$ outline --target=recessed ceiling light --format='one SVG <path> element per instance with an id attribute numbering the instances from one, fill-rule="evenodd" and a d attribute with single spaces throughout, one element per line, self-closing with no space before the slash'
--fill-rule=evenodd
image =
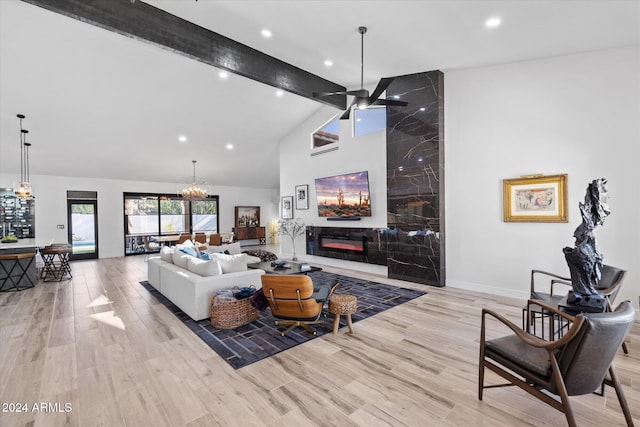
<path id="1" fill-rule="evenodd" d="M 393 95 L 393 98 L 396 99 L 400 99 L 400 96 L 398 95 Z"/>
<path id="2" fill-rule="evenodd" d="M 276 92 L 276 96 L 281 97 L 285 94 L 284 93 L 282 90 L 277 90 Z"/>
<path id="3" fill-rule="evenodd" d="M 226 149 L 231 150 L 234 148 L 233 144 L 229 143 L 227 144 L 226 145 Z"/>
<path id="4" fill-rule="evenodd" d="M 187 137 L 183 135 L 182 135 L 178 137 L 178 140 L 183 143 L 187 141 Z"/>
<path id="5" fill-rule="evenodd" d="M 229 73 L 228 72 L 223 70 L 218 73 L 218 76 L 222 79 L 227 79 L 229 77 Z"/>
<path id="6" fill-rule="evenodd" d="M 501 19 L 498 17 L 491 17 L 485 21 L 485 27 L 489 28 L 493 28 L 498 27 L 501 23 Z"/>
<path id="7" fill-rule="evenodd" d="M 333 61 L 329 60 L 325 60 L 324 63 L 325 66 L 327 67 L 331 67 L 333 65 Z"/>
<path id="8" fill-rule="evenodd" d="M 272 37 L 272 34 L 270 30 L 265 28 L 261 31 L 261 35 L 265 38 L 267 38 L 267 39 Z"/>
<path id="9" fill-rule="evenodd" d="M 419 110 L 424 112 L 425 110 L 426 112 L 426 108 L 425 107 L 421 107 Z"/>

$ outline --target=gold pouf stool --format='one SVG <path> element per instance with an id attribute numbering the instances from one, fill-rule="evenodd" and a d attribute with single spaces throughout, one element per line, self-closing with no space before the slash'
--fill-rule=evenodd
<path id="1" fill-rule="evenodd" d="M 352 314 L 357 312 L 357 297 L 349 294 L 334 294 L 329 299 L 328 308 L 329 312 L 334 314 L 333 327 L 333 334 L 337 333 L 339 325 L 340 316 L 345 315 L 350 334 L 354 334 L 351 316 Z"/>

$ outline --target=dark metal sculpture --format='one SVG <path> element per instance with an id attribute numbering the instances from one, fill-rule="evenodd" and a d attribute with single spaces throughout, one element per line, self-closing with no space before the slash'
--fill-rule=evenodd
<path id="1" fill-rule="evenodd" d="M 569 292 L 567 302 L 572 305 L 576 305 L 590 311 L 604 311 L 605 299 L 597 290 L 597 284 L 600 280 L 603 256 L 599 251 L 593 232 L 596 226 L 603 224 L 605 219 L 610 213 L 607 203 L 608 194 L 605 185 L 607 181 L 604 177 L 592 181 L 588 186 L 583 203 L 578 203 L 582 218 L 582 222 L 576 229 L 574 233 L 575 241 L 575 248 L 564 247 L 563 251 L 570 270 L 570 274 L 573 290 Z"/>

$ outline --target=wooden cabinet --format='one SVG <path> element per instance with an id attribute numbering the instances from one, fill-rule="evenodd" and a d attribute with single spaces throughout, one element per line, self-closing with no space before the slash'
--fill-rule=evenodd
<path id="1" fill-rule="evenodd" d="M 244 240 L 259 239 L 261 244 L 265 244 L 266 235 L 266 231 L 265 227 L 258 226 L 254 227 L 238 227 L 234 228 L 234 233 L 237 240 Z"/>

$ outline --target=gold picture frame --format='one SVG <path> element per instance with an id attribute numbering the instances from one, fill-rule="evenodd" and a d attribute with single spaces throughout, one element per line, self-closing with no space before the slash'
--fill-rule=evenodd
<path id="1" fill-rule="evenodd" d="M 503 206 L 504 222 L 568 222 L 567 203 L 568 197 L 567 186 L 568 174 L 558 174 L 556 175 L 533 175 L 512 179 L 503 179 Z"/>

